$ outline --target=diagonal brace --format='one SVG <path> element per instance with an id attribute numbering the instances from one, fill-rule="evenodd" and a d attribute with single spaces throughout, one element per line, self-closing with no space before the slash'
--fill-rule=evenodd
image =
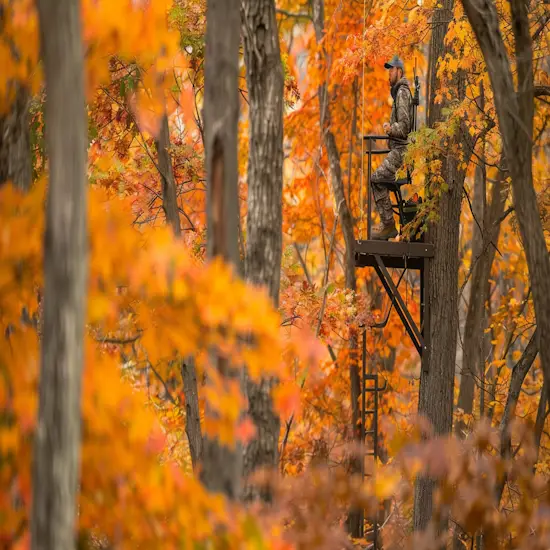
<path id="1" fill-rule="evenodd" d="M 393 305 L 393 300 L 389 308 L 384 320 L 380 323 L 377 323 L 373 325 L 372 324 L 373 328 L 380 328 L 380 329 L 385 327 L 389 321 L 390 316 Z M 406 271 L 406 269 L 404 269 L 401 274 L 397 283 L 396 287 L 398 288 L 404 275 Z"/>
<path id="2" fill-rule="evenodd" d="M 423 339 L 419 329 L 413 319 L 390 275 L 382 259 L 379 255 L 374 255 L 376 262 L 375 269 L 386 291 L 390 297 L 402 321 L 404 326 L 420 356 L 422 356 L 423 346 Z"/>

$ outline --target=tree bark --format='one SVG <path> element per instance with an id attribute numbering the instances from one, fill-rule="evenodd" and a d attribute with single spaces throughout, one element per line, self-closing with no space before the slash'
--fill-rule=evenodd
<path id="1" fill-rule="evenodd" d="M 490 275 L 500 232 L 500 219 L 504 211 L 505 201 L 505 196 L 502 192 L 502 171 L 493 185 L 491 196 L 491 201 L 488 214 L 482 222 L 483 232 L 477 254 L 472 254 L 472 260 L 475 264 L 472 274 L 470 297 L 464 332 L 463 347 L 463 360 L 459 394 L 457 406 L 467 414 L 471 414 L 473 410 L 475 378 L 481 376 L 481 369 L 485 367 L 482 355 L 484 339 L 485 306 Z M 465 426 L 462 422 L 456 425 L 456 432 L 459 437 L 465 436 Z"/>
<path id="2" fill-rule="evenodd" d="M 418 412 L 431 422 L 435 435 L 449 434 L 452 428 L 453 392 L 458 323 L 458 256 L 460 213 L 465 173 L 459 166 L 459 160 L 449 155 L 442 159 L 442 175 L 448 186 L 448 191 L 441 193 L 439 208 L 439 221 L 428 229 L 427 240 L 435 245 L 435 257 L 430 261 L 426 276 L 427 296 L 430 314 L 429 333 L 429 348 L 421 370 Z M 446 101 L 436 104 L 434 99 L 440 85 L 437 75 L 438 64 L 437 60 L 447 52 L 444 42 L 449 22 L 453 17 L 454 0 L 443 0 L 442 7 L 435 10 L 433 17 L 430 50 L 429 100 L 428 123 L 430 127 L 443 120 L 442 110 L 446 105 Z M 419 477 L 415 487 L 414 512 L 414 530 L 422 530 L 426 528 L 432 516 L 433 481 L 425 477 Z M 459 72 L 455 80 L 458 97 L 462 99 L 464 92 L 464 75 Z"/>
<path id="3" fill-rule="evenodd" d="M 274 0 L 241 0 L 241 15 L 249 106 L 250 133 L 249 138 L 247 235 L 245 261 L 245 276 L 252 284 L 266 286 L 275 307 L 278 307 L 282 248 L 283 126 L 283 97 L 284 81 Z M 261 467 L 276 468 L 278 461 L 278 443 L 281 421 L 274 411 L 270 394 L 276 380 L 263 379 L 258 385 L 247 379 L 246 385 L 249 404 L 248 412 L 256 427 L 256 437 L 245 449 L 243 466 L 245 478 Z M 247 486 L 244 496 L 248 501 L 256 496 L 251 486 Z M 263 492 L 263 499 L 270 500 L 269 492 Z"/>
<path id="4" fill-rule="evenodd" d="M 334 134 L 331 127 L 330 100 L 328 96 L 328 82 L 324 81 L 319 87 L 320 123 L 322 137 L 327 153 L 330 169 L 330 184 L 337 214 L 341 224 L 345 247 L 345 263 L 344 267 L 346 288 L 356 291 L 356 278 L 354 254 L 355 241 L 352 215 L 346 200 L 340 160 L 340 155 Z M 358 346 L 357 335 L 352 333 L 350 337 L 349 345 L 350 351 L 349 362 L 352 412 L 352 431 L 354 439 L 362 443 L 360 420 L 359 400 L 361 392 L 361 384 L 356 354 Z M 323 39 L 325 27 L 324 0 L 312 0 L 312 13 L 315 33 L 318 44 Z M 347 527 L 352 536 L 359 537 L 361 530 L 361 512 L 353 509 L 348 516 Z M 354 456 L 350 462 L 350 474 L 359 474 L 361 470 L 361 458 Z M 323 47 L 325 62 L 329 62 L 327 53 Z"/>
<path id="5" fill-rule="evenodd" d="M 219 257 L 239 270 L 238 236 L 239 232 L 237 138 L 238 132 L 239 98 L 238 94 L 240 19 L 239 0 L 208 0 L 206 37 L 204 115 L 207 185 L 207 219 L 208 225 L 207 252 L 209 258 Z M 241 450 L 238 445 L 234 449 L 224 446 L 206 435 L 203 441 L 203 467 L 201 473 L 201 481 L 210 491 L 223 493 L 231 499 L 239 499 L 241 471 Z M 224 381 L 241 377 L 221 355 L 214 353 L 213 359 Z M 205 415 L 213 413 L 207 405 Z"/>
<path id="6" fill-rule="evenodd" d="M 30 96 L 27 87 L 20 82 L 10 80 L 7 84 L 7 88 L 14 92 L 14 98 L 7 113 L 0 114 L 0 187 L 9 181 L 17 188 L 23 191 L 28 191 L 32 182 L 32 161 L 30 139 L 30 129 L 29 114 Z M 9 48 L 13 57 L 17 58 L 19 54 L 16 46 L 11 39 L 4 34 L 4 27 L 6 23 L 6 10 L 0 9 L 0 36 Z"/>
<path id="7" fill-rule="evenodd" d="M 158 170 L 160 174 L 162 187 L 163 211 L 164 209 L 167 224 L 171 226 L 176 237 L 181 236 L 181 229 L 177 199 L 177 193 L 176 184 L 171 157 L 169 152 L 170 144 L 170 139 L 169 124 L 166 112 L 162 118 L 159 135 L 155 142 L 158 159 Z"/>
<path id="8" fill-rule="evenodd" d="M 547 394 L 546 382 L 544 382 L 541 390 L 541 394 L 539 402 L 535 424 L 535 443 L 536 453 L 535 466 L 539 459 L 540 447 L 545 421 L 548 413 L 547 408 L 548 401 Z"/>
<path id="9" fill-rule="evenodd" d="M 522 0 L 510 0 L 512 27 L 515 39 L 515 50 L 518 90 L 515 90 L 511 67 L 500 31 L 497 11 L 493 0 L 463 0 L 464 9 L 476 36 L 485 59 L 494 94 L 494 99 L 502 136 L 505 155 L 509 162 L 515 210 L 526 255 L 533 292 L 533 298 L 536 317 L 542 368 L 548 391 L 550 391 L 550 308 L 550 261 L 539 214 L 532 176 L 532 164 L 534 97 L 532 46 L 527 10 L 527 3 Z"/>
<path id="10" fill-rule="evenodd" d="M 485 252 L 490 253 L 490 250 L 483 250 L 484 233 L 483 227 L 487 221 L 485 217 L 486 189 L 486 173 L 482 165 L 478 165 L 475 170 L 474 181 L 474 194 L 472 204 L 472 214 L 474 218 L 472 222 L 473 231 L 471 258 L 473 269 L 470 285 L 470 293 L 465 323 L 462 349 L 463 353 L 459 394 L 457 404 L 457 408 L 462 410 L 466 414 L 472 414 L 475 391 L 475 378 L 481 375 L 478 368 L 480 364 L 481 348 L 480 333 L 484 316 L 484 299 L 485 295 L 481 296 L 483 286 L 481 278 L 484 271 L 484 265 L 489 259 Z M 466 424 L 458 421 L 455 431 L 459 437 L 466 437 Z"/>
<path id="11" fill-rule="evenodd" d="M 186 410 L 186 434 L 188 439 L 192 463 L 194 470 L 198 467 L 202 458 L 202 442 L 203 444 L 200 416 L 199 398 L 197 376 L 194 360 L 192 357 L 182 363 L 181 368 L 181 373 L 184 391 Z"/>
<path id="12" fill-rule="evenodd" d="M 15 84 L 16 88 L 14 100 L 7 114 L 0 116 L 0 186 L 10 181 L 14 186 L 23 191 L 28 191 L 32 182 L 32 161 L 30 139 L 29 107 L 30 101 L 28 90 L 19 84 Z"/>
<path id="13" fill-rule="evenodd" d="M 500 453 L 503 458 L 510 458 L 511 454 L 511 436 L 509 432 L 510 425 L 514 417 L 516 407 L 523 383 L 539 351 L 537 330 L 532 336 L 519 361 L 514 367 L 512 371 L 507 399 L 505 407 L 499 428 L 501 439 L 501 444 Z M 505 476 L 498 484 L 495 491 L 496 503 L 500 502 L 507 479 Z"/>
<path id="14" fill-rule="evenodd" d="M 46 216 L 44 313 L 38 421 L 33 459 L 33 491 L 31 525 L 31 549 L 36 550 L 67 550 L 75 547 L 75 523 L 81 432 L 80 402 L 88 260 L 87 243 L 86 166 L 87 129 L 84 83 L 83 49 L 80 15 L 80 3 L 76 0 L 38 0 L 41 44 L 47 91 L 46 112 L 46 140 L 49 157 L 50 174 Z"/>

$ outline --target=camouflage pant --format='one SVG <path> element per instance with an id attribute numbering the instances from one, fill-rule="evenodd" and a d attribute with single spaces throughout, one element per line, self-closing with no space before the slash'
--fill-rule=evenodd
<path id="1" fill-rule="evenodd" d="M 402 166 L 405 149 L 403 148 L 397 148 L 391 150 L 382 163 L 374 172 L 371 176 L 372 189 L 375 201 L 378 202 L 389 197 L 389 192 L 387 187 L 376 182 L 390 182 L 395 180 L 395 175 L 397 171 Z"/>

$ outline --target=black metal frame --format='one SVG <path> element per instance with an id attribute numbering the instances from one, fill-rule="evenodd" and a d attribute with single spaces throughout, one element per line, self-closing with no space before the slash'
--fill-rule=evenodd
<path id="1" fill-rule="evenodd" d="M 371 241 L 371 224 L 372 200 L 371 195 L 372 154 L 389 154 L 390 149 L 373 149 L 373 142 L 380 140 L 389 140 L 388 136 L 370 135 L 364 137 L 367 141 L 368 164 L 367 168 L 368 198 L 367 240 L 356 240 L 354 254 L 356 267 L 370 266 L 374 268 L 391 300 L 391 306 L 384 321 L 372 328 L 383 328 L 387 324 L 392 306 L 396 309 L 404 326 L 421 358 L 423 371 L 427 369 L 429 348 L 429 330 L 430 318 L 426 290 L 430 258 L 434 257 L 434 248 L 432 244 L 413 242 Z M 362 393 L 361 420 L 362 440 L 365 444 L 366 436 L 372 436 L 373 442 L 372 451 L 365 452 L 365 456 L 372 456 L 376 464 L 378 457 L 378 415 L 379 393 L 385 390 L 386 386 L 380 387 L 378 374 L 374 372 L 367 374 L 366 361 L 366 330 L 363 330 L 362 355 Z M 420 325 L 416 324 L 399 291 L 399 285 L 407 269 L 420 270 Z M 400 235 L 405 224 L 401 187 L 412 182 L 409 170 L 407 170 L 407 177 L 390 182 L 381 182 L 395 195 L 397 210 L 400 223 Z M 415 93 L 413 99 L 413 131 L 417 126 L 417 107 L 419 103 L 420 84 L 415 70 Z M 378 513 L 373 519 L 373 550 L 378 549 Z M 404 269 L 396 285 L 393 280 L 387 268 L 399 268 Z M 374 397 L 373 409 L 366 409 L 366 393 L 372 393 Z M 370 431 L 366 429 L 366 415 L 373 415 Z M 364 537 L 364 522 L 361 522 L 361 536 Z M 364 475 L 364 459 L 362 465 L 362 474 Z M 374 384 L 368 386 L 369 381 Z"/>
<path id="2" fill-rule="evenodd" d="M 424 334 L 424 326 L 428 317 L 425 287 L 426 278 L 425 273 L 428 269 L 428 259 L 433 256 L 433 245 L 415 242 L 399 242 L 371 241 L 371 226 L 372 200 L 371 195 L 372 155 L 385 154 L 389 153 L 391 149 L 373 149 L 373 143 L 379 140 L 390 140 L 388 135 L 368 135 L 364 137 L 368 144 L 367 152 L 368 160 L 367 170 L 368 192 L 367 235 L 367 241 L 357 241 L 355 249 L 355 267 L 373 266 L 401 319 L 419 354 L 423 359 L 423 368 L 427 363 L 424 358 L 427 347 Z M 420 328 L 416 325 L 388 271 L 388 267 L 419 270 L 421 283 Z M 397 204 L 391 207 L 397 207 L 400 224 L 399 232 L 401 235 L 405 222 L 401 186 L 412 183 L 411 172 L 407 168 L 407 177 L 393 181 L 379 182 L 395 195 Z M 417 110 L 420 100 L 420 83 L 415 69 L 414 79 L 415 91 L 412 99 L 413 111 L 412 131 L 417 129 Z"/>
<path id="3" fill-rule="evenodd" d="M 422 360 L 423 365 L 428 365 L 425 357 L 428 349 L 428 333 L 425 329 L 429 322 L 429 311 L 427 302 L 425 285 L 429 259 L 435 254 L 433 244 L 423 243 L 395 242 L 381 241 L 355 241 L 355 267 L 365 267 L 369 266 L 374 268 L 391 300 L 391 304 L 396 310 L 405 328 Z M 406 304 L 390 274 L 388 268 L 414 269 L 420 271 L 420 325 L 415 322 Z"/>
<path id="4" fill-rule="evenodd" d="M 376 325 L 372 328 L 382 328 L 387 324 L 392 306 L 396 310 L 420 357 L 423 371 L 427 369 L 429 349 L 429 328 L 430 318 L 426 292 L 427 273 L 430 259 L 434 256 L 434 248 L 432 244 L 422 243 L 375 241 L 355 241 L 355 267 L 373 266 L 391 300 L 390 310 L 382 323 Z M 386 382 L 382 388 L 379 384 L 379 376 L 375 372 L 367 374 L 366 330 L 363 330 L 362 355 L 362 390 L 361 419 L 362 441 L 366 444 L 366 436 L 373 436 L 373 450 L 365 452 L 365 456 L 372 456 L 376 464 L 378 457 L 378 417 L 379 393 L 386 389 Z M 417 325 L 399 291 L 399 285 L 408 268 L 420 271 L 420 323 Z M 372 518 L 373 532 L 373 550 L 378 549 L 378 513 Z M 397 285 L 388 270 L 388 266 L 403 269 Z M 372 409 L 367 409 L 366 397 L 368 393 L 373 393 L 374 401 Z M 366 420 L 367 415 L 372 415 L 371 429 L 367 431 Z M 364 521 L 361 521 L 361 536 L 364 537 Z M 364 477 L 364 459 L 362 465 L 362 473 Z"/>

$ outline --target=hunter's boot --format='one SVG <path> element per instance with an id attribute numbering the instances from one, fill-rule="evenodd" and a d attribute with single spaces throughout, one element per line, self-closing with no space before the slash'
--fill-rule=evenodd
<path id="1" fill-rule="evenodd" d="M 380 216 L 381 221 L 379 225 L 373 229 L 373 233 L 371 235 L 371 240 L 387 240 L 391 238 L 395 238 L 398 234 L 394 218 L 391 202 L 388 194 L 387 196 L 377 201 L 376 202 L 376 208 Z"/>

